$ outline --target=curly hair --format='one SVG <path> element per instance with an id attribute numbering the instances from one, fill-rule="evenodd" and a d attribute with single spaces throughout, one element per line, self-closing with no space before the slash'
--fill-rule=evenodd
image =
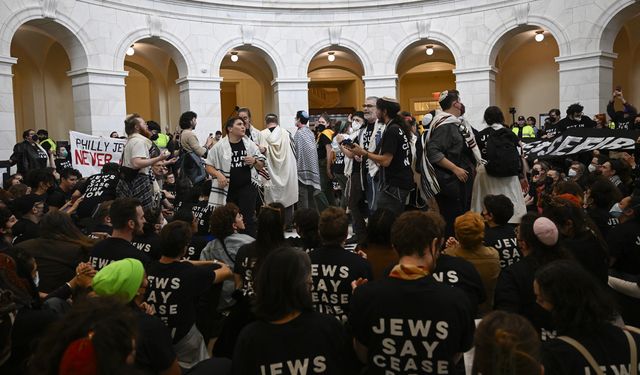
<path id="1" fill-rule="evenodd" d="M 232 203 L 228 203 L 224 206 L 218 207 L 212 212 L 210 220 L 210 231 L 215 237 L 221 241 L 235 232 L 233 225 L 236 219 L 237 214 L 240 213 L 239 207 Z"/>

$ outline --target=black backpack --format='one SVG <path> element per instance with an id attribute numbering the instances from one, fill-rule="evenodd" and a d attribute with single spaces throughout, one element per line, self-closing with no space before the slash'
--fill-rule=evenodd
<path id="1" fill-rule="evenodd" d="M 501 129 L 490 132 L 486 144 L 486 156 L 487 164 L 484 166 L 488 174 L 495 177 L 504 177 L 517 176 L 521 169 L 521 159 L 517 149 L 517 142 L 516 137 L 510 129 L 502 128 Z"/>

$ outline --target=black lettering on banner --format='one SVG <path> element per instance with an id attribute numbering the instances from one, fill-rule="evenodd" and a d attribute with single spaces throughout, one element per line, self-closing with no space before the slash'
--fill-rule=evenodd
<path id="1" fill-rule="evenodd" d="M 529 159 L 543 158 L 565 156 L 595 150 L 634 150 L 636 141 L 640 135 L 640 131 L 604 129 L 577 128 L 565 131 L 561 136 L 546 140 L 538 140 L 531 142 L 525 142 L 523 150 L 525 156 Z"/>

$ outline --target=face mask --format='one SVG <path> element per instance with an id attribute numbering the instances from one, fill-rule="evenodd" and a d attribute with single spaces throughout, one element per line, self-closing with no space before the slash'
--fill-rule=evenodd
<path id="1" fill-rule="evenodd" d="M 460 112 L 460 116 L 463 116 L 465 114 L 466 110 L 466 109 L 463 103 L 460 103 L 460 109 L 459 107 Z"/>
<path id="2" fill-rule="evenodd" d="M 40 280 L 39 276 L 39 272 L 37 270 L 36 273 L 34 277 L 33 276 L 33 281 L 36 287 L 40 286 L 39 285 Z"/>
<path id="3" fill-rule="evenodd" d="M 67 150 L 60 150 L 60 155 L 61 157 L 66 159 L 68 157 L 68 153 Z"/>
<path id="4" fill-rule="evenodd" d="M 362 125 L 360 122 L 353 121 L 352 124 L 350 133 L 352 133 L 358 131 Z"/>
<path id="5" fill-rule="evenodd" d="M 619 203 L 615 203 L 609 212 L 611 216 L 612 216 L 615 218 L 622 216 L 623 212 L 622 208 L 620 207 Z"/>
<path id="6" fill-rule="evenodd" d="M 596 166 L 592 164 L 591 163 L 588 167 L 589 172 L 595 172 L 597 168 L 596 167 Z"/>
<path id="7" fill-rule="evenodd" d="M 159 137 L 159 135 L 154 133 L 148 138 L 153 141 L 154 141 L 158 139 Z"/>
<path id="8" fill-rule="evenodd" d="M 34 135 L 31 136 L 31 140 L 35 142 L 37 142 L 39 140 L 38 136 L 34 134 Z"/>
<path id="9" fill-rule="evenodd" d="M 574 169 L 569 169 L 568 174 L 569 177 L 575 177 L 577 175 L 577 171 L 573 170 Z"/>

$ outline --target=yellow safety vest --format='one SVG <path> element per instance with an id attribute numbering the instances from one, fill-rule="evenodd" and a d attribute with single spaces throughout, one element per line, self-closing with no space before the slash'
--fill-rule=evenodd
<path id="1" fill-rule="evenodd" d="M 158 133 L 158 138 L 153 142 L 160 148 L 166 148 L 168 144 L 169 140 L 169 136 L 163 133 Z"/>
<path id="2" fill-rule="evenodd" d="M 522 129 L 522 138 L 535 138 L 535 133 L 534 128 L 530 125 L 525 125 Z"/>
<path id="3" fill-rule="evenodd" d="M 49 143 L 51 147 L 51 152 L 54 153 L 56 152 L 56 144 L 52 139 L 48 138 L 40 142 L 40 145 L 42 145 L 45 143 Z"/>

